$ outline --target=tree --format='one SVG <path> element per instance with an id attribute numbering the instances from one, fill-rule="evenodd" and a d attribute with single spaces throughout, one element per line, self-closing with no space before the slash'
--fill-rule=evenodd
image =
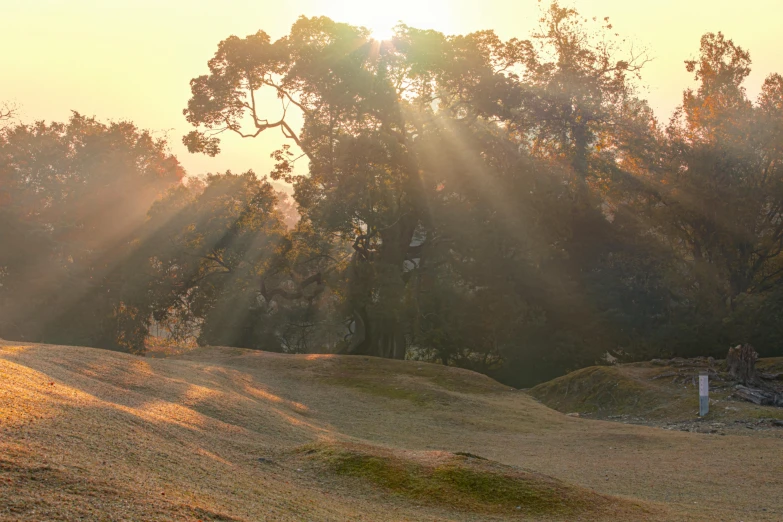
<path id="1" fill-rule="evenodd" d="M 279 214 L 274 210 L 275 196 L 271 185 L 257 178 L 252 172 L 236 175 L 228 173 L 220 175 L 209 175 L 198 192 L 180 186 L 151 208 L 148 229 L 138 256 L 140 263 L 145 263 L 149 283 L 140 286 L 145 289 L 145 295 L 154 295 L 148 315 L 162 321 L 170 314 L 199 325 L 199 343 L 207 344 L 274 349 L 273 334 L 266 326 L 266 313 L 257 301 L 257 282 L 259 269 L 268 263 L 283 234 L 283 226 Z"/>
<path id="2" fill-rule="evenodd" d="M 653 262 L 654 283 L 655 311 L 648 314 L 661 322 L 648 338 L 672 353 L 682 355 L 705 354 L 723 355 L 727 345 L 752 339 L 760 346 L 769 346 L 769 342 L 758 342 L 760 333 L 770 341 L 780 336 L 765 318 L 775 309 L 775 289 L 780 283 L 781 224 L 780 123 L 780 77 L 774 74 L 767 79 L 757 103 L 750 102 L 742 85 L 750 70 L 750 54 L 720 33 L 703 35 L 699 58 L 685 63 L 700 84 L 696 90 L 685 90 L 682 104 L 662 133 L 653 126 L 646 139 L 627 140 L 635 146 L 624 152 L 621 165 L 628 175 L 616 179 L 604 194 L 615 218 L 614 225 L 647 243 Z"/>
<path id="3" fill-rule="evenodd" d="M 682 108 L 677 112 L 667 130 L 670 141 L 670 164 L 662 180 L 661 198 L 666 203 L 671 234 L 678 242 L 690 263 L 705 297 L 713 300 L 712 312 L 718 317 L 737 311 L 737 306 L 754 294 L 763 294 L 778 285 L 783 271 L 781 252 L 783 245 L 783 174 L 780 149 L 783 95 L 780 75 L 772 75 L 766 81 L 756 105 L 748 99 L 742 84 L 750 71 L 750 54 L 720 34 L 709 33 L 702 37 L 700 59 L 686 62 L 687 68 L 700 83 L 698 91 L 685 91 Z"/>
<path id="4" fill-rule="evenodd" d="M 192 96 L 183 114 L 195 129 L 182 139 L 191 152 L 219 154 L 221 139 L 231 135 L 251 139 L 269 131 L 282 134 L 270 180 L 250 172 L 215 174 L 182 182 L 182 170 L 161 141 L 127 123 L 103 124 L 76 114 L 65 124 L 11 125 L 0 131 L 0 242 L 14 246 L 0 251 L 0 336 L 143 351 L 151 327 L 166 326 L 175 340 L 195 336 L 198 342 L 288 352 L 333 352 L 416 358 L 474 369 L 523 387 L 599 361 L 607 351 L 626 360 L 679 355 L 724 354 L 726 346 L 752 342 L 764 356 L 778 353 L 783 339 L 783 180 L 780 166 L 783 135 L 783 77 L 770 75 L 756 101 L 749 100 L 742 84 L 750 70 L 750 54 L 719 33 L 703 36 L 699 58 L 685 62 L 700 86 L 684 93 L 683 103 L 667 126 L 660 124 L 635 87 L 647 56 L 614 34 L 608 19 L 590 21 L 555 1 L 544 11 L 539 30 L 528 40 L 502 40 L 491 31 L 449 36 L 400 24 L 391 41 L 375 42 L 368 30 L 322 18 L 299 18 L 287 35 L 274 42 L 265 32 L 221 41 L 205 75 L 191 80 Z M 274 181 L 292 184 L 292 196 L 271 186 Z"/>
<path id="5" fill-rule="evenodd" d="M 321 270 L 308 277 L 306 270 L 322 267 L 328 255 L 318 253 L 319 241 L 302 226 L 286 231 L 284 216 L 277 206 L 279 196 L 270 183 L 250 171 L 240 175 L 230 173 L 209 175 L 204 180 L 174 189 L 150 209 L 150 218 L 136 254 L 135 265 L 140 267 L 134 286 L 141 289 L 138 302 L 148 310 L 146 317 L 165 324 L 191 325 L 178 331 L 185 334 L 197 332 L 199 344 L 233 346 L 267 350 L 296 352 L 307 351 L 314 335 L 321 334 L 325 345 L 328 335 L 320 317 L 320 310 L 328 308 L 333 296 L 326 291 Z"/>
<path id="6" fill-rule="evenodd" d="M 601 178 L 607 174 L 604 155 L 618 147 L 619 130 L 625 125 L 629 115 L 637 108 L 638 100 L 635 96 L 633 80 L 639 78 L 641 70 L 649 60 L 644 51 L 638 51 L 624 40 L 612 37 L 612 26 L 607 16 L 602 20 L 597 34 L 590 34 L 578 12 L 571 8 L 561 7 L 558 2 L 553 2 L 540 20 L 541 26 L 531 40 L 521 42 L 520 50 L 524 67 L 522 105 L 516 112 L 515 124 L 520 134 L 532 137 L 529 146 L 535 154 L 564 161 L 573 171 L 576 195 L 583 205 L 587 204 L 587 185 L 590 178 Z"/>
<path id="7" fill-rule="evenodd" d="M 133 241 L 146 219 L 146 211 L 154 200 L 169 187 L 178 183 L 184 173 L 176 159 L 167 152 L 165 141 L 156 139 L 127 122 L 104 124 L 74 112 L 69 122 L 10 126 L 0 133 L 0 200 L 4 201 L 2 233 L 5 247 L 0 254 L 0 265 L 3 269 L 0 335 L 19 339 L 123 349 L 131 348 L 120 340 L 124 317 L 134 313 L 123 304 L 125 260 L 133 249 Z"/>
<path id="8" fill-rule="evenodd" d="M 437 118 L 474 119 L 501 110 L 504 97 L 508 95 L 508 76 L 504 71 L 512 59 L 512 49 L 488 32 L 459 38 L 400 26 L 392 43 L 372 41 L 366 29 L 333 22 L 326 18 L 300 18 L 287 36 L 273 43 L 263 31 L 243 39 L 232 37 L 222 42 L 210 63 L 210 73 L 190 82 L 193 95 L 184 114 L 193 125 L 202 128 L 187 135 L 183 140 L 192 152 L 219 153 L 218 133 L 229 131 L 244 137 L 254 137 L 269 129 L 280 129 L 310 160 L 309 176 L 293 176 L 292 163 L 295 159 L 288 145 L 273 154 L 279 163 L 272 177 L 294 183 L 294 196 L 305 221 L 321 236 L 332 236 L 354 248 L 346 289 L 353 326 L 348 352 L 404 358 L 406 350 L 405 304 L 411 260 L 434 241 L 426 196 L 436 188 L 427 185 L 421 171 L 418 143 L 424 133 L 438 128 Z M 269 120 L 258 113 L 257 91 L 271 88 L 282 102 L 281 117 Z M 305 122 L 300 132 L 293 129 L 286 118 L 292 105 L 302 113 Z M 252 122 L 249 131 L 242 128 L 242 121 Z"/>

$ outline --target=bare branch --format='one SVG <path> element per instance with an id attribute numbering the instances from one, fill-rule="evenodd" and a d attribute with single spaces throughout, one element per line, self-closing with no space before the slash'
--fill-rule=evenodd
<path id="1" fill-rule="evenodd" d="M 15 120 L 18 115 L 18 109 L 16 105 L 7 102 L 3 102 L 5 103 L 0 104 L 0 129 L 3 129 L 11 124 Z"/>

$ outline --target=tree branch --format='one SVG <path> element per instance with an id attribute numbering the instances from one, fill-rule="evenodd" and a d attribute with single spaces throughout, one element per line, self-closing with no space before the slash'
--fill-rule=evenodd
<path id="1" fill-rule="evenodd" d="M 267 289 L 264 279 L 261 283 L 260 293 L 268 303 L 275 297 L 279 295 L 288 300 L 293 300 L 305 297 L 312 299 L 324 291 L 324 283 L 321 271 L 319 271 L 305 279 L 297 285 L 298 289 L 292 292 L 280 287 L 271 290 Z M 314 283 L 319 287 L 312 295 L 306 296 L 304 290 L 309 286 Z"/>

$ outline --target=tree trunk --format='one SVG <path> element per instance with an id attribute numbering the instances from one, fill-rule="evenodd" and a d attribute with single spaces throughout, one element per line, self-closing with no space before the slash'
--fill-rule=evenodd
<path id="1" fill-rule="evenodd" d="M 350 345 L 346 351 L 350 354 L 361 355 L 367 355 L 401 360 L 405 358 L 406 350 L 406 342 L 403 330 L 397 322 L 389 319 L 372 319 L 365 306 L 360 310 L 355 310 L 354 314 L 356 327 Z"/>
<path id="2" fill-rule="evenodd" d="M 582 123 L 576 123 L 571 125 L 571 132 L 574 145 L 574 149 L 571 164 L 575 178 L 576 186 L 576 195 L 577 208 L 582 209 L 587 208 L 589 201 L 589 192 L 587 183 L 588 171 L 588 130 L 586 124 Z"/>
<path id="3" fill-rule="evenodd" d="M 758 354 L 750 344 L 739 345 L 729 350 L 726 361 L 728 371 L 731 376 L 744 384 L 748 384 L 754 382 L 756 378 L 755 363 L 758 358 Z"/>
<path id="4" fill-rule="evenodd" d="M 403 216 L 393 225 L 380 232 L 381 242 L 376 258 L 368 259 L 356 255 L 351 294 L 355 304 L 353 313 L 356 325 L 350 344 L 347 349 L 348 353 L 398 359 L 405 359 L 407 345 L 404 330 L 397 313 L 402 303 L 396 302 L 401 298 L 393 293 L 386 295 L 377 286 L 379 273 L 383 277 L 392 274 L 400 279 L 400 284 L 404 286 L 408 283 L 403 277 L 403 266 L 408 254 L 418 220 L 412 213 Z M 373 268 L 370 281 L 362 281 L 359 262 Z M 371 313 L 373 297 L 377 291 L 376 301 L 384 311 L 380 315 Z"/>

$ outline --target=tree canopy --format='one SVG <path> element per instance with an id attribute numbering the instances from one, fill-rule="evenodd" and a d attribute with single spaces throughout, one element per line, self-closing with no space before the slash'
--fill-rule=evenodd
<path id="1" fill-rule="evenodd" d="M 771 74 L 757 100 L 749 99 L 743 84 L 751 69 L 750 54 L 719 32 L 702 37 L 698 58 L 684 62 L 697 81 L 668 123 L 659 122 L 639 92 L 647 54 L 616 34 L 608 18 L 589 20 L 555 2 L 542 13 L 539 29 L 525 39 L 502 40 L 492 30 L 453 36 L 400 24 L 391 40 L 375 41 L 368 30 L 320 17 L 298 19 L 287 35 L 273 41 L 265 31 L 221 41 L 205 75 L 194 78 L 184 116 L 195 128 L 182 139 L 192 153 L 220 154 L 221 140 L 279 132 L 280 147 L 268 152 L 276 165 L 268 177 L 228 172 L 182 182 L 183 172 L 162 142 L 126 123 L 106 124 L 75 114 L 68 124 L 10 125 L 0 132 L 0 194 L 3 243 L 19 247 L 0 253 L 0 303 L 13 313 L 2 313 L 0 335 L 143 351 L 152 324 L 163 325 L 176 340 L 191 336 L 201 343 L 293 352 L 330 352 L 428 360 L 480 370 L 515 385 L 529 384 L 599 360 L 605 354 L 632 359 L 666 355 L 718 355 L 731 344 L 752 342 L 762 354 L 783 353 L 783 331 L 777 320 L 783 310 L 783 78 Z M 42 302 L 52 311 L 43 322 L 28 312 Z M 259 100 L 272 94 L 280 102 L 273 114 Z M 272 183 L 288 183 L 292 196 L 278 191 Z M 306 173 L 293 166 L 307 161 Z"/>
<path id="2" fill-rule="evenodd" d="M 126 264 L 150 206 L 167 188 L 178 183 L 185 175 L 177 160 L 167 152 L 165 143 L 127 122 L 107 124 L 74 113 L 67 123 L 38 123 L 10 126 L 0 133 L 0 242 L 4 247 L 0 251 L 0 321 L 3 336 L 60 343 L 130 349 L 123 340 L 121 317 L 131 312 L 123 307 L 123 295 L 126 291 Z"/>

